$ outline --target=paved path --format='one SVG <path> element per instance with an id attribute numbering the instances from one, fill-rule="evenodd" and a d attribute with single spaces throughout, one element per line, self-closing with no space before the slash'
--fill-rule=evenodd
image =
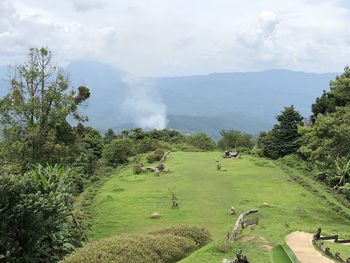
<path id="1" fill-rule="evenodd" d="M 333 263 L 335 262 L 325 257 L 319 252 L 314 248 L 311 242 L 313 235 L 308 233 L 302 232 L 296 231 L 298 232 L 293 232 L 288 235 L 287 235 L 285 239 L 287 244 L 292 250 L 298 259 L 303 263 Z"/>

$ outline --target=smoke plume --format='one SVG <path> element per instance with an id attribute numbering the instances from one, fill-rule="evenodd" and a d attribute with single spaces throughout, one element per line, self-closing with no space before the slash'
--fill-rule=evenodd
<path id="1" fill-rule="evenodd" d="M 166 114 L 166 106 L 162 103 L 161 99 L 156 90 L 155 84 L 150 80 L 140 78 L 133 76 L 129 74 L 124 77 L 123 82 L 128 86 L 128 92 L 125 100 L 123 104 L 123 111 L 127 114 L 131 121 L 135 126 L 140 127 L 144 129 L 162 129 L 166 128 L 168 120 Z"/>

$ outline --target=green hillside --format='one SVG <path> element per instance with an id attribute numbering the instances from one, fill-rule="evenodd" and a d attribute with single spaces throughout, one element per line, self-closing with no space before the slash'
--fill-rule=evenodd
<path id="1" fill-rule="evenodd" d="M 187 153 L 177 152 L 171 154 L 166 163 L 170 169 L 170 173 L 163 173 L 159 178 L 151 174 L 133 175 L 132 168 L 128 166 L 114 176 L 101 187 L 92 205 L 91 229 L 89 233 L 90 238 L 94 240 L 123 233 L 144 233 L 172 225 L 182 223 L 207 227 L 214 237 L 214 241 L 186 258 L 182 262 L 220 262 L 224 258 L 232 257 L 233 252 L 241 248 L 253 262 L 270 262 L 270 251 L 272 247 L 284 242 L 284 237 L 289 233 L 296 230 L 314 232 L 317 227 L 322 227 L 327 231 L 346 234 L 348 222 L 323 205 L 321 200 L 290 179 L 286 174 L 271 161 L 248 156 L 235 160 L 221 160 L 221 153 L 215 152 Z M 238 214 L 252 208 L 259 208 L 260 220 L 260 225 L 252 229 L 245 230 L 239 241 L 226 253 L 221 241 L 225 238 L 227 231 L 231 230 Z M 171 209 L 171 195 L 168 188 L 174 189 L 180 202 L 180 209 Z M 233 205 L 238 213 L 234 216 L 229 216 L 227 211 Z M 149 215 L 156 211 L 162 216 L 158 219 L 150 219 Z M 216 160 L 220 160 L 223 167 L 221 171 L 216 170 Z M 275 208 L 262 207 L 263 201 L 272 204 Z M 325 192 L 321 193 L 327 198 L 333 198 Z"/>

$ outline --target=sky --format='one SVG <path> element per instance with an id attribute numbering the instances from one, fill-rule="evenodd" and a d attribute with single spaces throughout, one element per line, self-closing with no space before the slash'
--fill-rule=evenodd
<path id="1" fill-rule="evenodd" d="M 0 0 L 0 65 L 22 63 L 29 48 L 45 46 L 52 50 L 57 61 L 63 65 L 75 60 L 95 60 L 108 63 L 139 76 L 167 76 L 205 74 L 216 72 L 257 71 L 271 69 L 287 69 L 311 72 L 341 72 L 345 65 L 350 64 L 350 0 L 295 0 L 291 1 L 269 0 L 99 0 Z"/>

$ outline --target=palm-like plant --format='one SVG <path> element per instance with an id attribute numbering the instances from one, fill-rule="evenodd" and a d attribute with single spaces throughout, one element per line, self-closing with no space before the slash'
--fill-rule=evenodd
<path id="1" fill-rule="evenodd" d="M 38 184 L 42 192 L 64 192 L 68 189 L 71 184 L 69 177 L 69 170 L 65 169 L 62 165 L 56 164 L 54 166 L 48 165 L 44 166 L 40 164 L 35 166 L 31 172 L 32 175 L 36 184 Z"/>
<path id="2" fill-rule="evenodd" d="M 335 161 L 334 171 L 335 175 L 335 176 L 339 178 L 339 181 L 335 188 L 339 188 L 339 187 L 344 185 L 349 182 L 350 176 L 350 158 L 338 157 L 337 157 Z"/>

